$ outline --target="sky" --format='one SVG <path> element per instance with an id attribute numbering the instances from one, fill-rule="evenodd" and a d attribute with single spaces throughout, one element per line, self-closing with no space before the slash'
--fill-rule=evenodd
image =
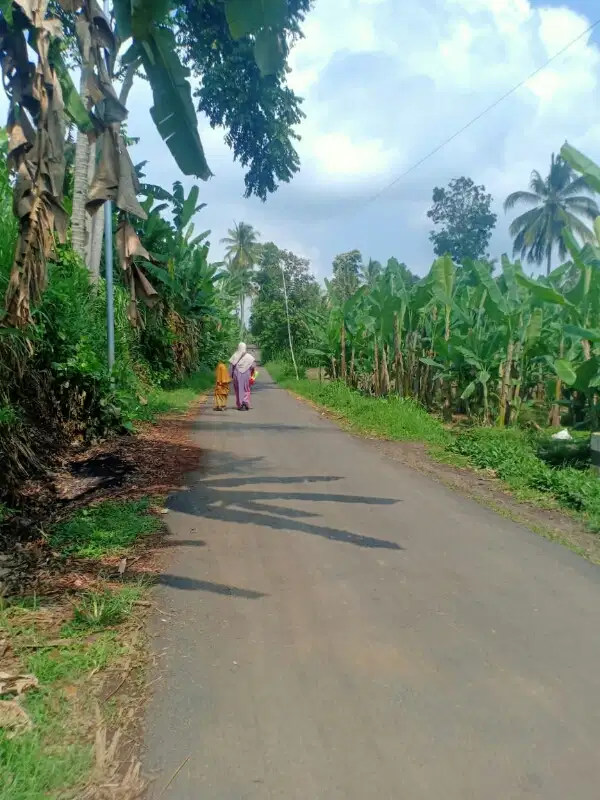
<path id="1" fill-rule="evenodd" d="M 427 216 L 433 188 L 463 174 L 484 185 L 492 195 L 499 221 L 489 249 L 493 257 L 512 249 L 502 202 L 509 192 L 526 188 L 532 168 L 547 174 L 551 152 L 558 152 L 565 139 L 600 162 L 600 25 L 545 70 L 375 200 L 371 198 L 548 59 L 600 16 L 597 0 L 573 0 L 569 3 L 532 0 L 421 0 L 410 4 L 399 0 L 317 0 L 304 25 L 305 38 L 292 50 L 290 84 L 304 99 L 306 118 L 299 127 L 302 172 L 265 201 L 243 199 L 243 172 L 224 143 L 222 130 L 211 130 L 204 118 L 199 118 L 200 132 L 214 177 L 207 183 L 200 182 L 200 199 L 208 204 L 194 220 L 198 230 L 211 229 L 211 254 L 216 261 L 222 257 L 221 239 L 236 220 L 251 223 L 263 238 L 309 259 L 318 279 L 329 276 L 334 255 L 354 249 L 383 262 L 393 255 L 417 274 L 426 274 L 433 257 Z M 148 110 L 152 97 L 146 83 L 140 82 L 130 93 L 128 133 L 141 138 L 130 154 L 136 163 L 147 159 L 147 181 L 168 187 L 178 178 L 189 188 L 195 179 L 183 178 L 152 123 Z"/>

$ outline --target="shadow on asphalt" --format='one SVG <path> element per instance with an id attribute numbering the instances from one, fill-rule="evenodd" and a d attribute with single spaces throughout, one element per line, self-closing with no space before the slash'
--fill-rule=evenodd
<path id="1" fill-rule="evenodd" d="M 205 591 L 220 595 L 253 600 L 269 596 L 267 594 L 260 592 L 202 580 L 173 575 L 167 573 L 160 576 L 160 584 L 181 590 Z"/>
<path id="2" fill-rule="evenodd" d="M 394 505 L 400 501 L 392 498 L 298 491 L 258 491 L 251 488 L 243 491 L 242 487 L 259 484 L 276 485 L 328 483 L 342 479 L 338 476 L 288 476 L 279 478 L 272 476 L 260 477 L 260 468 L 263 457 L 241 459 L 233 454 L 220 451 L 204 451 L 199 473 L 204 477 L 193 485 L 192 491 L 175 495 L 169 502 L 169 509 L 201 518 L 211 519 L 244 525 L 249 524 L 257 525 L 283 532 L 299 532 L 341 543 L 372 549 L 400 550 L 405 549 L 395 542 L 328 526 L 314 524 L 308 520 L 319 516 L 319 512 L 287 507 L 272 502 L 285 500 L 315 503 L 328 503 L 359 504 L 375 506 Z"/>

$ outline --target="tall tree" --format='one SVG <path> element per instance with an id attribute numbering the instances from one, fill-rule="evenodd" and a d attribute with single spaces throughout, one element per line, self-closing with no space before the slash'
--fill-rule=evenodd
<path id="1" fill-rule="evenodd" d="M 364 282 L 368 287 L 372 288 L 375 284 L 382 271 L 382 266 L 380 262 L 369 258 L 368 263 L 361 268 L 361 276 Z"/>
<path id="2" fill-rule="evenodd" d="M 331 282 L 332 290 L 336 295 L 340 303 L 344 302 L 355 293 L 359 286 L 360 282 L 360 277 L 363 270 L 363 263 L 361 254 L 357 249 L 349 252 L 340 254 L 334 258 L 332 267 L 333 277 Z"/>
<path id="3" fill-rule="evenodd" d="M 477 185 L 469 178 L 463 177 L 451 180 L 447 188 L 435 187 L 433 193 L 433 205 L 427 215 L 439 229 L 431 231 L 429 237 L 434 246 L 434 253 L 439 256 L 449 254 L 455 263 L 461 263 L 465 258 L 480 259 L 485 255 L 498 216 L 491 211 L 492 198 L 483 185 Z"/>
<path id="4" fill-rule="evenodd" d="M 228 24 L 227 4 L 220 0 L 177 0 L 174 20 L 178 31 L 178 39 L 185 62 L 199 82 L 195 95 L 199 110 L 207 116 L 212 127 L 224 128 L 226 144 L 232 148 L 234 156 L 247 170 L 245 178 L 246 196 L 255 195 L 265 200 L 268 194 L 276 190 L 278 183 L 290 181 L 301 165 L 293 143 L 299 138 L 293 128 L 305 117 L 300 107 L 301 100 L 287 85 L 286 59 L 293 44 L 301 35 L 301 25 L 312 4 L 312 0 L 266 0 L 262 2 L 229 0 L 230 7 L 248 8 L 248 18 L 256 16 L 263 7 L 277 23 L 277 42 L 269 46 L 264 36 L 237 35 L 245 28 Z M 276 69 L 265 69 L 274 52 Z"/>
<path id="5" fill-rule="evenodd" d="M 533 263 L 540 265 L 545 261 L 547 274 L 551 273 L 552 255 L 555 246 L 562 260 L 567 256 L 567 249 L 563 239 L 563 231 L 567 230 L 585 242 L 594 242 L 594 232 L 581 219 L 592 221 L 600 214 L 596 201 L 591 197 L 594 193 L 583 176 L 577 177 L 568 163 L 560 156 L 552 154 L 549 174 L 544 180 L 537 170 L 532 170 L 529 191 L 517 191 L 510 194 L 504 202 L 504 211 L 508 212 L 519 204 L 535 206 L 514 219 L 509 230 L 514 239 L 513 252 Z"/>
<path id="6" fill-rule="evenodd" d="M 250 327 L 252 333 L 261 348 L 264 360 L 276 357 L 288 349 L 289 336 L 287 326 L 288 319 L 294 348 L 301 358 L 303 352 L 311 343 L 312 327 L 311 323 L 314 316 L 320 313 L 323 307 L 323 296 L 320 286 L 310 271 L 310 262 L 289 251 L 280 249 L 272 242 L 261 246 L 255 277 L 255 282 L 257 289 L 252 308 Z M 286 313 L 283 280 L 284 276 L 287 291 L 289 318 Z"/>
<path id="7" fill-rule="evenodd" d="M 241 222 L 234 224 L 233 228 L 228 230 L 228 236 L 223 238 L 221 242 L 226 245 L 226 257 L 228 261 L 228 269 L 238 289 L 239 298 L 240 324 L 242 335 L 244 330 L 245 316 L 244 312 L 246 300 L 253 290 L 253 271 L 259 255 L 259 233 L 249 224 Z"/>

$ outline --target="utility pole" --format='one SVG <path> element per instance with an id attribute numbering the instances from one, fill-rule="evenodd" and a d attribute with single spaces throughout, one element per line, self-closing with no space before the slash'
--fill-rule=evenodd
<path id="1" fill-rule="evenodd" d="M 107 200 L 104 205 L 104 234 L 105 256 L 105 273 L 107 300 L 106 304 L 107 314 L 108 367 L 111 372 L 114 365 L 115 357 L 114 324 L 114 295 L 113 272 L 113 242 L 112 219 L 112 204 L 110 200 Z M 104 0 L 104 13 L 110 23 L 110 13 L 109 0 Z"/>
<path id="2" fill-rule="evenodd" d="M 299 375 L 294 353 L 293 346 L 290 323 L 288 301 L 285 277 L 283 263 L 280 259 L 280 265 L 282 276 L 283 287 L 286 312 L 287 325 L 290 351 L 292 360 L 296 376 L 296 380 L 299 380 Z"/>

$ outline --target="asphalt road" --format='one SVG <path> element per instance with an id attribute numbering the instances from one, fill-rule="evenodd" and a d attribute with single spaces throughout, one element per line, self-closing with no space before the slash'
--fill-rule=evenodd
<path id="1" fill-rule="evenodd" d="M 600 571 L 577 556 L 385 457 L 371 443 L 354 438 L 281 390 L 261 371 L 252 412 L 202 413 L 193 433 L 204 450 L 198 473 L 189 479 L 190 489 L 170 501 L 173 556 L 157 596 L 159 612 L 152 623 L 157 665 L 155 695 L 146 713 L 146 768 L 156 774 L 155 798 L 184 762 L 163 796 L 169 800 L 370 800 L 566 800 L 600 799 L 600 695 Z"/>

